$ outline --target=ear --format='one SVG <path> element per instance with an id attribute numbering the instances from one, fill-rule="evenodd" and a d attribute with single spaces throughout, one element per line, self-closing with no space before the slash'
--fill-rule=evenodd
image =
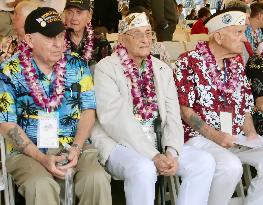
<path id="1" fill-rule="evenodd" d="M 32 34 L 25 34 L 25 38 L 24 39 L 31 49 L 32 47 L 33 49 L 33 43 Z"/>
<path id="2" fill-rule="evenodd" d="M 218 45 L 222 45 L 224 38 L 221 32 L 216 32 L 214 35 L 214 39 Z"/>

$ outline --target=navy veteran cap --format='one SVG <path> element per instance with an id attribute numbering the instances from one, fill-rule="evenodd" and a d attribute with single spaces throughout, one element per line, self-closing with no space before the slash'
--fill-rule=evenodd
<path id="1" fill-rule="evenodd" d="M 90 1 L 88 0 L 67 0 L 66 6 L 65 9 L 67 9 L 71 7 L 75 7 L 80 9 L 83 10 L 89 10 L 90 8 Z"/>
<path id="2" fill-rule="evenodd" d="M 37 33 L 37 32 L 42 34 L 48 37 L 53 37 L 64 31 L 65 29 L 64 25 L 61 18 L 59 14 L 55 9 L 47 7 L 39 7 L 28 15 L 25 21 L 25 27 L 24 25 L 25 32 L 26 34 Z"/>
<path id="3" fill-rule="evenodd" d="M 245 25 L 247 16 L 246 15 L 245 11 L 242 10 L 244 9 L 238 8 L 230 8 L 222 10 L 208 18 L 204 23 L 207 28 L 208 28 L 209 33 L 212 33 L 220 29 L 230 26 L 241 25 Z"/>

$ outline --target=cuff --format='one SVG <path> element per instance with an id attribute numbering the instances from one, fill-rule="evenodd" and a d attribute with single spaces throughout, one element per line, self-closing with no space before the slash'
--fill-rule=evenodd
<path id="1" fill-rule="evenodd" d="M 178 158 L 179 155 L 176 149 L 173 148 L 168 146 L 166 150 L 166 152 L 170 152 L 174 158 Z"/>

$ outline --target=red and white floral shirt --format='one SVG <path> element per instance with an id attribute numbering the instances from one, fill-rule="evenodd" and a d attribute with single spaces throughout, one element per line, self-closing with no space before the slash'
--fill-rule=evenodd
<path id="1" fill-rule="evenodd" d="M 242 57 L 239 55 L 233 58 L 225 59 L 225 68 L 221 69 L 217 64 L 214 56 L 210 50 L 207 42 L 199 42 L 197 45 L 195 50 L 184 53 L 177 60 L 174 72 L 174 77 L 178 92 L 180 105 L 186 106 L 192 108 L 207 124 L 220 131 L 220 119 L 219 115 L 221 107 L 227 106 L 232 108 L 232 112 L 233 126 L 232 131 L 233 135 L 242 134 L 241 126 L 243 125 L 245 118 L 245 112 L 251 112 L 254 104 L 249 83 L 245 75 Z M 185 142 L 191 137 L 201 135 L 184 122 L 185 136 Z"/>

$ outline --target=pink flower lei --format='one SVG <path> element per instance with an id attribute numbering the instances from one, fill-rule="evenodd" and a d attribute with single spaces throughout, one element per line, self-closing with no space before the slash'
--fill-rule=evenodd
<path id="1" fill-rule="evenodd" d="M 94 44 L 94 38 L 93 31 L 91 23 L 89 23 L 86 27 L 86 31 L 87 35 L 85 40 L 85 44 L 83 50 L 83 56 L 81 56 L 84 60 L 88 62 L 91 59 L 92 55 L 93 48 Z M 65 47 L 66 51 L 70 51 L 71 54 L 71 46 L 70 42 L 67 38 L 66 35 L 67 35 L 65 32 Z"/>
<path id="2" fill-rule="evenodd" d="M 126 69 L 124 73 L 126 77 L 129 77 L 132 85 L 131 92 L 133 98 L 134 112 L 135 116 L 140 119 L 145 120 L 153 119 L 157 117 L 158 113 L 158 109 L 157 98 L 155 90 L 155 86 L 153 80 L 153 68 L 151 59 L 150 55 L 147 56 L 146 63 L 147 68 L 143 77 L 144 78 L 139 78 L 139 70 L 135 64 L 133 60 L 128 57 L 127 49 L 123 45 L 119 44 L 116 47 L 116 51 L 121 61 L 121 63 Z"/>
<path id="3" fill-rule="evenodd" d="M 233 93 L 238 87 L 239 86 L 238 81 L 239 75 L 236 68 L 240 65 L 237 64 L 241 63 L 242 65 L 242 62 L 239 56 L 232 58 L 227 59 L 225 63 L 224 68 L 226 64 L 226 66 L 230 72 L 227 73 L 227 80 L 225 84 L 222 80 L 220 76 L 222 71 L 217 65 L 215 58 L 211 52 L 208 46 L 208 42 L 198 42 L 197 47 L 202 56 L 205 58 L 207 67 L 210 69 L 209 75 L 211 76 L 212 82 L 216 85 L 218 89 L 227 93 Z"/>
<path id="4" fill-rule="evenodd" d="M 23 42 L 19 44 L 18 49 L 19 53 L 18 57 L 20 61 L 20 63 L 23 69 L 23 74 L 25 77 L 25 79 L 30 91 L 30 95 L 32 96 L 35 103 L 39 106 L 47 110 L 48 112 L 56 110 L 61 104 L 64 97 L 65 87 L 65 78 L 66 68 L 65 70 L 66 64 L 66 57 L 64 56 L 54 65 L 53 69 L 55 76 L 55 78 L 53 82 L 53 87 L 54 89 L 52 95 L 49 97 L 47 97 L 39 83 L 38 76 L 36 70 L 32 64 L 31 61 L 32 55 L 32 51 L 30 47 L 24 42 Z"/>

